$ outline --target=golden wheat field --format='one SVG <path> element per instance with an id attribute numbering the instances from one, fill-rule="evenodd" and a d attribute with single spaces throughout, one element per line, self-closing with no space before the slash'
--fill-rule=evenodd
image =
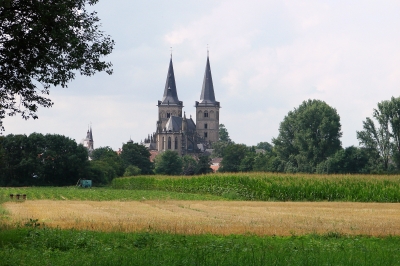
<path id="1" fill-rule="evenodd" d="M 116 231 L 129 232 L 147 230 L 187 234 L 201 234 L 205 233 L 226 235 L 230 234 L 285 235 L 334 232 L 351 235 L 368 235 L 377 236 L 400 235 L 400 204 L 394 203 L 354 203 L 332 202 L 253 202 L 233 201 L 229 202 L 219 201 L 133 201 L 129 202 L 111 201 L 65 201 L 35 200 L 23 202 L 8 202 L 3 205 L 10 213 L 9 225 L 24 223 L 28 218 L 36 219 L 50 227 L 84 229 L 104 231 Z"/>

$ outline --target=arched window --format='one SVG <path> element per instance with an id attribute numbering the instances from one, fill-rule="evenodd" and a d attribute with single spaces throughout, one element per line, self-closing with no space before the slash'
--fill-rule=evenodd
<path id="1" fill-rule="evenodd" d="M 204 111 L 204 118 L 210 117 L 209 116 L 208 111 Z"/>
<path id="2" fill-rule="evenodd" d="M 168 137 L 168 149 L 171 149 L 171 137 Z"/>
<path id="3" fill-rule="evenodd" d="M 208 124 L 206 122 L 204 125 L 204 129 L 207 129 L 208 128 Z"/>
<path id="4" fill-rule="evenodd" d="M 165 140 L 164 136 L 163 138 L 162 136 L 162 150 L 164 150 L 165 144 L 164 145 Z"/>
<path id="5" fill-rule="evenodd" d="M 209 116 L 210 118 L 214 118 L 214 111 L 210 111 Z"/>
<path id="6" fill-rule="evenodd" d="M 175 140 L 174 147 L 175 145 L 174 149 L 177 150 L 178 148 L 178 139 L 179 138 L 175 137 Z"/>

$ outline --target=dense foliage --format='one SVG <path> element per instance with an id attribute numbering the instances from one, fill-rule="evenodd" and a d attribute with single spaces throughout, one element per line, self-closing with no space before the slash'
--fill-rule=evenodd
<path id="1" fill-rule="evenodd" d="M 112 74 L 111 63 L 101 61 L 102 57 L 110 54 L 115 43 L 110 37 L 99 30 L 100 24 L 96 12 L 89 12 L 85 6 L 97 4 L 97 0 L 30 1 L 22 0 L 2 0 L 0 6 L 0 113 L 0 121 L 6 114 L 13 115 L 19 112 L 25 119 L 30 117 L 37 118 L 37 106 L 49 107 L 53 105 L 48 97 L 50 86 L 59 86 L 66 87 L 68 82 L 75 78 L 76 72 L 89 77 L 99 71 L 105 71 Z"/>
<path id="2" fill-rule="evenodd" d="M 77 145 L 75 141 L 65 136 L 57 135 L 32 133 L 30 136 L 22 135 L 9 135 L 0 137 L 0 186 L 53 185 L 61 186 L 64 185 L 74 185 L 79 178 L 86 178 L 88 174 L 88 156 L 87 149 L 81 145 Z"/>
<path id="3" fill-rule="evenodd" d="M 100 147 L 93 150 L 90 156 L 92 160 L 90 163 L 90 173 L 88 177 L 89 179 L 93 180 L 94 184 L 98 185 L 99 184 L 109 184 L 113 178 L 122 176 L 125 170 L 123 163 L 119 155 L 110 147 Z"/>
<path id="4" fill-rule="evenodd" d="M 90 156 L 91 160 L 88 160 L 88 152 L 86 148 L 65 136 L 49 134 L 45 135 L 34 133 L 28 136 L 24 135 L 14 135 L 0 136 L 0 186 L 25 186 L 34 185 L 55 186 L 76 185 L 79 179 L 88 179 L 92 180 L 95 186 L 109 184 L 114 178 L 124 176 L 131 176 L 141 174 L 153 174 L 153 165 L 149 158 L 151 153 L 143 146 L 135 143 L 124 144 L 122 152 L 120 156 L 110 147 L 100 147 L 92 151 Z"/>
<path id="5" fill-rule="evenodd" d="M 240 165 L 241 161 L 245 158 L 247 152 L 247 148 L 245 145 L 241 144 L 230 144 L 228 145 L 227 145 L 223 152 L 223 157 L 219 171 L 224 172 L 237 172 L 241 170 Z"/>
<path id="6" fill-rule="evenodd" d="M 179 157 L 178 153 L 174 151 L 168 150 L 164 152 L 163 152 L 156 157 L 155 160 L 155 173 L 157 174 L 172 175 L 180 175 L 182 172 L 182 167 L 183 165 L 181 157 Z"/>
<path id="7" fill-rule="evenodd" d="M 392 97 L 391 100 L 383 101 L 379 103 L 377 109 L 373 109 L 373 119 L 368 117 L 366 119 L 363 123 L 363 130 L 357 132 L 357 137 L 361 145 L 367 149 L 377 157 L 374 163 L 377 169 L 380 169 L 384 171 L 389 171 L 396 167 L 400 168 L 400 97 L 396 98 Z"/>
<path id="8" fill-rule="evenodd" d="M 141 145 L 137 143 L 129 142 L 130 143 L 123 144 L 122 151 L 120 155 L 124 168 L 126 168 L 130 166 L 134 166 L 138 167 L 141 171 L 142 174 L 152 174 L 153 172 L 153 164 L 150 160 L 150 153 L 145 146 Z"/>
<path id="9" fill-rule="evenodd" d="M 368 118 L 363 123 L 363 130 L 356 133 L 362 147 L 350 146 L 342 149 L 340 140 L 341 134 L 340 118 L 335 109 L 320 100 L 311 100 L 305 101 L 297 108 L 289 112 L 280 125 L 278 137 L 272 139 L 273 145 L 267 142 L 260 142 L 255 146 L 247 147 L 243 144 L 236 144 L 228 138 L 228 140 L 221 140 L 213 144 L 213 157 L 222 157 L 219 172 L 250 172 L 254 171 L 296 173 L 345 174 L 369 173 L 376 174 L 394 174 L 400 172 L 400 98 L 391 97 L 391 100 L 379 102 L 377 109 L 374 109 L 372 118 Z M 221 136 L 229 136 L 224 125 L 219 128 Z"/>
<path id="10" fill-rule="evenodd" d="M 174 175 L 185 175 L 206 174 L 212 172 L 211 165 L 211 160 L 209 156 L 203 155 L 197 156 L 187 155 L 180 157 L 175 151 L 167 150 L 158 155 L 155 159 L 155 174 Z"/>
<path id="11" fill-rule="evenodd" d="M 290 168 L 289 172 L 314 172 L 317 165 L 336 153 L 341 147 L 340 137 L 342 136 L 340 118 L 335 109 L 324 102 L 319 100 L 309 100 L 303 102 L 299 107 L 289 112 L 280 125 L 278 137 L 273 139 L 274 148 L 277 153 L 279 158 L 285 163 L 285 168 Z"/>

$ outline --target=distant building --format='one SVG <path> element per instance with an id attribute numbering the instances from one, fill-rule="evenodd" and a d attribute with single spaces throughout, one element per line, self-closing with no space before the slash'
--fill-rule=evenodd
<path id="1" fill-rule="evenodd" d="M 88 149 L 89 155 L 91 154 L 91 153 L 94 149 L 94 144 L 92 131 L 92 127 L 90 125 L 90 128 L 88 128 L 87 134 L 85 139 L 82 140 L 82 143 L 84 147 Z"/>
<path id="2" fill-rule="evenodd" d="M 167 150 L 177 151 L 179 155 L 183 155 L 197 153 L 201 153 L 210 148 L 213 143 L 219 141 L 219 115 L 220 103 L 216 101 L 213 84 L 209 59 L 207 54 L 207 59 L 202 88 L 200 97 L 200 101 L 195 101 L 196 113 L 196 124 L 191 117 L 187 118 L 185 112 L 182 113 L 183 103 L 178 97 L 171 55 L 168 72 L 162 100 L 158 102 L 158 119 L 156 125 L 156 131 L 145 139 L 143 144 L 150 150 L 161 152 Z"/>

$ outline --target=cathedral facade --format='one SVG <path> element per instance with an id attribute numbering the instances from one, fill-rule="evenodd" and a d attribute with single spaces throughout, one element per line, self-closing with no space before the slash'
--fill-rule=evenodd
<path id="1" fill-rule="evenodd" d="M 207 59 L 202 88 L 200 96 L 200 100 L 195 102 L 196 114 L 196 123 L 190 115 L 189 119 L 183 111 L 183 102 L 179 100 L 176 85 L 172 60 L 172 55 L 170 60 L 164 92 L 162 100 L 158 101 L 158 119 L 156 125 L 156 131 L 144 140 L 144 145 L 150 150 L 161 152 L 168 150 L 176 151 L 180 155 L 201 153 L 210 148 L 213 143 L 219 140 L 219 119 L 220 103 L 216 101 L 215 96 L 210 65 L 208 54 Z"/>

